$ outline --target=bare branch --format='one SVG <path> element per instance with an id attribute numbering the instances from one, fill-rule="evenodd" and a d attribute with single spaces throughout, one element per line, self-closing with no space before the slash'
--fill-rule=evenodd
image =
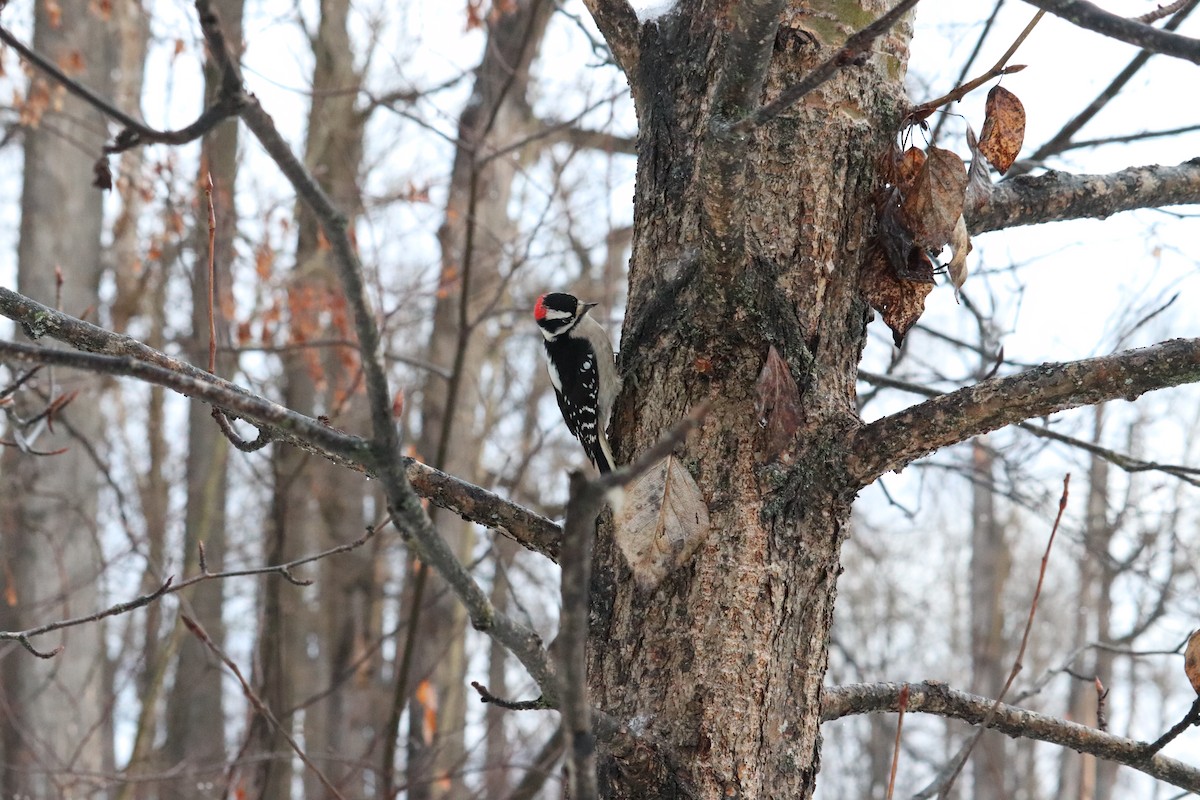
<path id="1" fill-rule="evenodd" d="M 367 442 L 361 437 L 345 434 L 319 421 L 293 411 L 122 334 L 114 333 L 50 308 L 0 286 L 0 314 L 19 322 L 30 336 L 55 338 L 86 352 L 80 354 L 12 343 L 0 343 L 0 352 L 12 360 L 72 366 L 94 372 L 135 377 L 208 403 L 260 427 L 260 436 L 268 435 L 275 441 L 301 447 L 336 462 L 373 475 Z M 562 530 L 556 523 L 488 491 L 406 457 L 398 457 L 409 480 L 420 494 L 435 504 L 472 521 L 501 532 L 530 549 L 556 561 Z"/>
<path id="2" fill-rule="evenodd" d="M 1060 410 L 1121 398 L 1131 400 L 1146 392 L 1200 380 L 1200 339 L 1174 339 L 1149 347 L 1124 351 L 1113 355 L 1065 363 L 1046 364 L 1011 376 L 992 379 L 940 396 L 868 424 L 855 435 L 848 464 L 851 475 L 864 486 L 886 472 L 900 469 L 922 455 L 992 430 Z"/>
<path id="3" fill-rule="evenodd" d="M 632 83 L 637 80 L 637 74 L 640 57 L 640 23 L 634 10 L 626 0 L 584 0 L 584 3 L 608 45 L 615 61 Z"/>
<path id="4" fill-rule="evenodd" d="M 1000 703 L 988 727 L 1010 736 L 1027 738 L 1052 743 L 1131 767 L 1155 778 L 1190 791 L 1200 791 L 1200 769 L 1160 755 L 1145 759 L 1145 744 L 1072 722 L 1044 715 L 1014 706 Z M 953 689 L 941 682 L 928 681 L 921 683 L 899 684 L 881 683 L 827 687 L 822 694 L 822 718 L 828 721 L 855 714 L 898 711 L 901 690 L 909 690 L 907 713 L 919 712 L 960 719 L 976 726 L 983 721 L 993 704 L 994 700 Z"/>
<path id="5" fill-rule="evenodd" d="M 598 518 L 604 507 L 606 491 L 600 483 L 590 481 L 579 471 L 571 474 L 570 493 L 566 514 L 562 558 L 560 632 L 555 647 L 561 682 L 561 714 L 566 746 L 567 786 L 569 796 L 583 800 L 594 800 L 598 797 L 596 739 L 592 729 L 588 691 L 586 648 L 589 625 L 589 593 L 594 542 Z"/>
<path id="6" fill-rule="evenodd" d="M 1155 754 L 1185 731 L 1189 727 L 1200 724 L 1200 697 L 1198 697 L 1183 718 L 1170 729 L 1154 742 L 1148 745 L 1144 753 L 1144 757 L 1149 757 Z"/>
<path id="7" fill-rule="evenodd" d="M 131 116 L 63 72 L 54 62 L 28 47 L 5 28 L 0 25 L 0 40 L 14 49 L 24 60 L 44 72 L 69 91 L 106 116 L 120 123 L 124 128 L 113 143 L 104 147 L 106 153 L 118 153 L 143 144 L 158 143 L 176 145 L 190 142 L 206 134 L 222 121 L 237 115 L 245 99 L 240 83 L 224 89 L 212 106 L 204 110 L 195 121 L 183 128 L 173 131 L 160 131 Z"/>
<path id="8" fill-rule="evenodd" d="M 1072 148 L 1072 138 L 1113 99 L 1149 60 L 1154 52 L 1145 50 L 1136 55 L 1125 67 L 1097 96 L 1091 103 L 1067 123 L 1053 136 L 1038 148 L 1029 158 L 1015 164 L 1010 176 L 1015 177 L 1049 157 Z M 1175 31 L 1198 4 L 1197 0 L 1186 0 L 1185 4 L 1163 28 L 1168 31 Z M 1174 13 L 1174 9 L 1159 9 L 1159 12 Z M 1142 23 L 1153 20 L 1141 19 Z"/>
<path id="9" fill-rule="evenodd" d="M 1026 421 L 1017 423 L 1017 427 L 1035 436 L 1059 442 L 1099 457 L 1127 472 L 1157 471 L 1170 475 L 1193 485 L 1200 486 L 1200 468 L 1145 460 L 1105 447 L 1093 442 L 1056 431 L 1044 425 Z M 877 386 L 885 386 L 929 397 L 940 397 L 943 393 L 929 387 L 860 369 L 858 378 Z"/>
<path id="10" fill-rule="evenodd" d="M 1134 18 L 1138 22 L 1149 24 L 1154 22 L 1178 11 L 1194 0 L 1177 0 L 1165 6 L 1160 7 L 1153 11 Z"/>
<path id="11" fill-rule="evenodd" d="M 970 81 L 961 84 L 945 95 L 923 103 L 911 110 L 906 116 L 906 120 L 921 121 L 925 119 L 942 106 L 959 101 L 968 94 L 994 78 L 1019 71 L 1025 67 L 1018 65 L 1008 67 L 1008 62 L 1041 19 L 1045 12 L 1040 10 L 1030 21 L 1005 52 L 991 68 Z"/>
<path id="12" fill-rule="evenodd" d="M 300 759 L 314 774 L 330 795 L 338 800 L 344 800 L 344 797 L 310 758 L 291 735 L 287 727 L 281 724 L 270 709 L 253 690 L 234 661 L 219 647 L 212 640 L 199 624 L 184 614 L 181 618 L 188 630 L 225 664 L 238 680 L 244 695 L 258 714 L 262 716 L 288 743 Z"/>
<path id="13" fill-rule="evenodd" d="M 1031 5 L 1049 12 L 1078 26 L 1130 44 L 1162 54 L 1184 59 L 1200 65 L 1200 40 L 1161 30 L 1138 21 L 1125 18 L 1105 11 L 1087 0 L 1025 0 Z"/>
<path id="14" fill-rule="evenodd" d="M 1037 176 L 1021 176 L 997 183 L 983 203 L 965 213 L 970 232 L 974 234 L 1020 226 L 1072 219 L 1103 218 L 1122 211 L 1179 204 L 1200 203 L 1200 158 L 1175 166 L 1141 166 L 1101 175 L 1074 175 L 1053 171 Z"/>
<path id="15" fill-rule="evenodd" d="M 54 631 L 97 621 L 109 617 L 118 615 L 150 604 L 170 591 L 174 576 L 169 576 L 155 591 L 91 614 L 74 618 L 53 622 L 18 632 L 0 631 L 0 640 L 16 640 L 35 656 L 45 659 L 54 657 L 63 651 L 64 646 L 60 646 L 51 651 L 40 651 L 34 648 L 29 641 L 31 637 Z"/>

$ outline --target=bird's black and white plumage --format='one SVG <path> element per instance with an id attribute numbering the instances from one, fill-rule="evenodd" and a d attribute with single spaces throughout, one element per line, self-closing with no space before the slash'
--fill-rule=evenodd
<path id="1" fill-rule="evenodd" d="M 570 431 L 582 444 L 590 459 L 601 473 L 610 472 L 616 467 L 606 433 L 609 414 L 621 386 L 608 333 L 587 313 L 596 303 L 582 303 L 573 295 L 562 293 L 548 293 L 538 298 L 534 310 L 534 317 L 544 338 L 545 353 L 549 375 L 556 392 L 559 408 Z"/>

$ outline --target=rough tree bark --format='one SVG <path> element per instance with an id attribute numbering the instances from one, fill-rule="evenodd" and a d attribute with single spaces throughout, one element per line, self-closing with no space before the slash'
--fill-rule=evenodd
<path id="1" fill-rule="evenodd" d="M 643 758 L 645 748 L 609 748 L 600 759 L 605 798 L 810 797 L 819 767 L 819 703 L 841 546 L 855 493 L 879 476 L 933 450 L 1038 414 L 1198 379 L 1200 370 L 1195 341 L 1176 341 L 1117 357 L 1044 367 L 942 397 L 863 427 L 854 410 L 854 379 L 870 313 L 860 297 L 860 271 L 872 244 L 877 158 L 897 133 L 906 102 L 902 88 L 911 26 L 908 17 L 866 47 L 843 55 L 832 78 L 777 115 L 758 113 L 896 3 L 821 3 L 751 0 L 723 5 L 683 0 L 664 16 L 642 24 L 621 0 L 587 0 L 589 8 L 630 81 L 640 121 L 629 302 L 621 346 L 625 388 L 613 423 L 619 458 L 628 461 L 697 403 L 708 399 L 711 413 L 680 455 L 702 489 L 712 517 L 712 533 L 693 558 L 652 591 L 637 589 L 606 527 L 597 541 L 590 643 L 590 686 L 593 702 L 659 745 L 660 760 Z M 1081 196 L 1036 218 L 1010 215 L 1044 182 L 1034 178 L 976 217 L 976 230 L 1104 212 Z M 771 346 L 783 357 L 800 389 L 795 408 L 763 408 L 755 387 Z M 1189 198 L 1190 164 L 1168 180 Z"/>
<path id="2" fill-rule="evenodd" d="M 98 574 L 102 567 L 97 520 L 99 480 L 96 462 L 87 455 L 87 447 L 103 448 L 98 382 L 72 373 L 43 371 L 17 411 L 30 417 L 53 397 L 79 389 L 82 393 L 58 417 L 53 431 L 45 430 L 30 444 L 40 452 L 70 449 L 57 456 L 31 456 L 5 446 L 0 465 L 0 597 L 0 627 L 13 631 L 97 607 L 99 599 Z M 102 116 L 39 74 L 34 76 L 27 95 L 24 137 L 24 165 L 17 281 L 19 291 L 53 306 L 60 291 L 62 308 L 76 314 L 91 313 L 98 303 L 103 195 L 89 185 L 92 164 L 101 151 L 105 126 Z M 43 797 L 89 793 L 112 763 L 111 746 L 103 730 L 110 689 L 106 684 L 104 625 L 98 624 L 67 631 L 62 638 L 64 653 L 51 661 L 23 658 L 24 653 L 10 653 L 0 666 L 0 795 Z M 106 95 L 112 93 L 118 51 L 116 35 L 86 0 L 62 0 L 55 9 L 36 3 L 33 47 L 70 68 L 74 75 Z M 28 436 L 34 431 L 8 428 L 6 439 Z M 55 284 L 61 268 L 61 290 Z"/>
<path id="3" fill-rule="evenodd" d="M 621 719 L 636 720 L 647 735 L 667 744 L 677 760 L 669 769 L 646 772 L 610 752 L 601 767 L 606 797 L 809 797 L 819 765 L 819 701 L 842 541 L 857 486 L 844 467 L 849 437 L 858 425 L 853 386 L 869 313 L 858 292 L 858 276 L 873 225 L 874 162 L 898 126 L 910 23 L 906 21 L 877 41 L 862 66 L 843 70 L 799 105 L 744 136 L 723 128 L 792 84 L 891 4 L 880 2 L 823 6 L 742 3 L 733 9 L 683 1 L 676 11 L 642 28 L 637 69 L 630 76 L 641 126 L 628 312 L 621 347 L 627 389 L 619 402 L 615 427 L 623 460 L 649 445 L 694 404 L 709 399 L 712 410 L 684 453 L 712 513 L 712 533 L 693 558 L 652 593 L 638 591 L 607 534 L 598 541 L 591 632 L 591 689 L 594 702 Z M 754 386 L 771 344 L 783 355 L 802 391 L 802 421 L 778 462 L 765 457 Z"/>

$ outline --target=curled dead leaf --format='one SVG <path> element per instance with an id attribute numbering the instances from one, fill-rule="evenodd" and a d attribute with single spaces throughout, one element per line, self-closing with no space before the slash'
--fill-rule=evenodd
<path id="1" fill-rule="evenodd" d="M 1022 146 L 1026 120 L 1026 115 L 1022 104 L 1015 94 L 997 85 L 988 93 L 985 121 L 979 138 L 979 149 L 992 165 L 1003 175 L 1012 166 Z"/>
<path id="2" fill-rule="evenodd" d="M 941 249 L 948 241 L 958 218 L 962 214 L 967 182 L 967 171 L 962 159 L 951 151 L 931 146 L 910 191 L 904 193 L 902 209 L 905 226 L 912 234 L 914 242 L 918 247 L 936 251 Z"/>
<path id="3" fill-rule="evenodd" d="M 947 271 L 955 290 L 956 298 L 967 277 L 968 271 L 966 263 L 966 258 L 972 247 L 964 216 L 960 216 L 950 239 L 949 245 L 951 249 L 952 256 L 947 265 Z"/>
<path id="4" fill-rule="evenodd" d="M 1185 649 L 1185 673 L 1194 690 L 1200 695 L 1200 629 L 1191 634 Z"/>
<path id="5" fill-rule="evenodd" d="M 932 280 L 908 280 L 896 276 L 882 248 L 876 248 L 865 265 L 861 277 L 861 292 L 868 303 L 880 313 L 884 321 L 892 331 L 895 344 L 900 347 L 906 334 L 919 319 L 924 309 L 924 300 L 933 287 Z M 913 248 L 912 252 L 925 261 L 932 277 L 932 265 L 928 263 L 928 257 L 918 248 Z"/>
<path id="6" fill-rule="evenodd" d="M 970 211 L 979 208 L 990 196 L 993 190 L 993 183 L 987 167 L 986 159 L 979 150 L 978 141 L 972 128 L 968 123 L 966 130 L 966 136 L 971 155 L 971 162 L 968 172 L 968 179 L 965 191 L 964 209 Z"/>
<path id="7" fill-rule="evenodd" d="M 614 509 L 615 539 L 630 566 L 638 585 L 644 589 L 653 589 L 674 569 L 687 561 L 708 535 L 710 523 L 708 509 L 699 488 L 686 468 L 674 455 L 661 460 L 626 489 L 619 509 Z"/>
<path id="8" fill-rule="evenodd" d="M 799 390 L 787 364 L 772 344 L 756 384 L 756 413 L 761 431 L 759 439 L 759 451 L 766 461 L 773 461 L 792 444 L 801 421 Z"/>
<path id="9" fill-rule="evenodd" d="M 904 153 L 898 163 L 896 171 L 895 182 L 902 192 L 908 191 L 913 185 L 926 161 L 926 155 L 920 148 L 910 147 Z"/>

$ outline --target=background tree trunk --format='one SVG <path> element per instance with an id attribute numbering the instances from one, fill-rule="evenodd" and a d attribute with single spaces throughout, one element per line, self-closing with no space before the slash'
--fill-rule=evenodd
<path id="1" fill-rule="evenodd" d="M 263 698 L 285 725 L 295 727 L 294 709 L 336 681 L 347 687 L 304 707 L 304 738 L 314 756 L 353 755 L 347 764 L 327 764 L 329 778 L 353 795 L 364 791 L 363 764 L 375 742 L 371 730 L 381 725 L 380 704 L 372 702 L 379 663 L 374 657 L 358 664 L 366 642 L 379 636 L 381 586 L 373 564 L 373 547 L 321 564 L 321 602 L 309 607 L 300 588 L 274 578 L 264 585 L 266 608 L 260 633 Z M 361 381 L 357 358 L 341 347 L 315 347 L 316 341 L 352 339 L 345 307 L 316 218 L 305 204 L 298 202 L 296 264 L 287 282 L 290 348 L 283 357 L 285 404 L 306 414 L 328 416 L 332 425 L 358 431 L 368 428 L 358 398 Z M 359 174 L 365 118 L 356 108 L 358 75 L 347 29 L 349 0 L 322 0 L 314 51 L 313 91 L 305 149 L 305 163 L 353 225 L 360 208 Z M 281 563 L 312 551 L 348 542 L 363 534 L 364 526 L 364 477 L 294 449 L 279 447 L 273 454 L 275 488 L 272 518 L 272 549 L 266 563 Z M 258 768 L 261 797 L 283 800 L 291 796 L 291 754 L 279 733 L 262 728 L 256 749 L 283 756 Z M 325 791 L 311 774 L 304 774 L 305 796 L 323 796 Z M 313 653 L 304 637 L 305 630 L 321 630 L 320 646 Z"/>
<path id="2" fill-rule="evenodd" d="M 216 226 L 213 263 L 216 279 L 217 375 L 232 379 L 237 359 L 223 349 L 231 346 L 230 317 L 233 308 L 232 285 L 238 222 L 235 194 L 238 172 L 239 125 L 225 122 L 202 140 L 201 163 L 196 186 L 195 226 L 192 234 L 191 307 L 191 337 L 186 348 L 191 364 L 208 364 L 208 213 L 203 188 L 211 175 Z M 170 766 L 183 765 L 189 778 L 178 782 L 175 788 L 181 798 L 204 798 L 208 793 L 201 788 L 209 781 L 218 781 L 225 767 L 225 724 L 223 694 L 224 666 L 178 622 L 174 635 L 179 638 L 173 683 L 166 706 L 166 737 L 163 747 L 163 762 Z M 230 445 L 217 428 L 209 407 L 195 402 L 188 407 L 188 452 L 185 464 L 187 501 L 184 515 L 183 574 L 198 572 L 199 545 L 203 543 L 210 570 L 224 569 L 226 550 L 227 500 Z M 223 588 L 218 582 L 198 584 L 185 595 L 193 613 L 215 643 L 224 645 Z M 241 51 L 243 0 L 215 0 L 230 42 Z M 220 89 L 221 76 L 210 58 L 205 65 L 205 103 L 211 103 Z"/>
<path id="3" fill-rule="evenodd" d="M 497 338 L 487 330 L 487 315 L 507 294 L 501 270 L 517 228 L 509 213 L 512 184 L 522 151 L 495 157 L 496 151 L 517 141 L 529 131 L 530 111 L 526 97 L 530 65 L 537 53 L 555 4 L 546 0 L 522 0 L 509 9 L 495 8 L 471 100 L 461 115 L 445 219 L 438 235 L 442 256 L 441 277 L 426 360 L 452 371 L 449 381 L 430 372 L 423 391 L 418 452 L 428 463 L 473 483 L 480 483 L 480 443 L 488 438 L 476 420 L 486 401 L 480 387 L 485 364 L 496 355 Z M 461 774 L 465 764 L 466 679 L 465 612 L 440 579 L 430 575 L 418 621 L 420 628 L 410 681 L 407 779 L 412 800 L 462 797 L 467 790 Z M 476 541 L 475 525 L 435 510 L 434 521 L 462 562 L 470 562 Z"/>
<path id="4" fill-rule="evenodd" d="M 972 541 L 970 570 L 971 691 L 984 696 L 996 696 L 1004 685 L 1010 669 L 1004 662 L 1005 653 L 1009 653 L 1004 629 L 1003 594 L 1011 563 L 1002 523 L 997 519 L 995 473 L 996 454 L 983 436 L 971 441 L 972 467 Z M 988 731 L 978 743 L 972 758 L 974 793 L 975 800 L 1002 800 L 1008 796 L 1005 786 L 1008 773 L 1005 749 L 1006 739 L 1000 733 Z"/>
<path id="5" fill-rule="evenodd" d="M 22 398 L 30 402 L 18 411 L 31 416 L 55 398 L 79 389 L 81 395 L 56 416 L 54 431 L 46 429 L 29 444 L 42 453 L 69 447 L 65 455 L 34 457 L 7 446 L 0 457 L 0 597 L 0 629 L 19 630 L 58 618 L 89 613 L 99 606 L 98 575 L 103 566 L 97 520 L 99 473 L 87 447 L 104 452 L 99 381 L 82 374 L 44 369 Z M 46 101 L 43 113 L 24 129 L 24 174 L 18 254 L 18 291 L 51 306 L 60 305 L 55 270 L 62 270 L 61 307 L 70 314 L 95 316 L 101 268 L 102 193 L 91 187 L 93 161 L 100 155 L 106 129 L 102 116 L 41 75 L 34 75 L 28 94 L 27 109 Z M 102 623 L 63 631 L 60 641 L 67 649 L 56 659 L 42 661 L 15 647 L 0 664 L 0 764 L 0 794 L 7 796 L 56 797 L 65 794 L 87 796 L 113 763 L 105 722 L 111 698 Z M 62 0 L 54 10 L 42 2 L 35 5 L 33 48 L 70 67 L 74 76 L 105 96 L 113 92 L 118 50 L 117 36 L 86 0 Z M 7 438 L 30 436 L 35 430 L 10 431 Z"/>
<path id="6" fill-rule="evenodd" d="M 855 378 L 869 312 L 859 295 L 858 276 L 874 224 L 875 161 L 896 131 L 910 26 L 906 21 L 876 41 L 864 66 L 840 72 L 798 105 L 745 138 L 745 181 L 730 190 L 745 213 L 745 238 L 732 244 L 720 238 L 733 210 L 720 204 L 725 176 L 704 168 L 705 148 L 714 149 L 714 100 L 722 34 L 735 23 L 710 17 L 714 9 L 685 4 L 644 28 L 635 85 L 640 129 L 629 305 L 620 349 L 627 382 L 617 410 L 618 459 L 626 460 L 649 445 L 699 401 L 711 402 L 709 415 L 684 451 L 684 462 L 697 479 L 712 515 L 712 532 L 694 557 L 649 594 L 636 588 L 606 529 L 597 542 L 590 643 L 591 700 L 620 719 L 636 720 L 679 756 L 671 771 L 636 773 L 619 752 L 601 758 L 605 797 L 810 797 L 819 765 L 819 703 L 843 537 L 856 487 L 842 474 L 846 434 L 856 427 Z M 867 2 L 812 10 L 795 3 L 783 13 L 762 96 L 768 103 L 890 4 Z M 767 464 L 754 387 L 771 345 L 785 358 L 801 390 L 802 423 L 779 460 Z"/>

